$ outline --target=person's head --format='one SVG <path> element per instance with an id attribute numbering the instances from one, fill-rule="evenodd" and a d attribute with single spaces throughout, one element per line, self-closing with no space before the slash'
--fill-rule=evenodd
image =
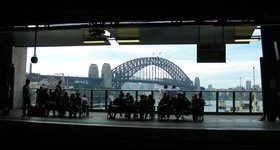
<path id="1" fill-rule="evenodd" d="M 202 97 L 202 92 L 199 92 L 198 95 L 200 97 Z"/>
<path id="2" fill-rule="evenodd" d="M 197 94 L 193 94 L 192 99 L 197 99 Z"/>
<path id="3" fill-rule="evenodd" d="M 177 93 L 177 96 L 180 97 L 183 95 L 181 93 Z"/>
<path id="4" fill-rule="evenodd" d="M 26 79 L 26 84 L 30 84 L 30 80 L 28 79 Z"/>
<path id="5" fill-rule="evenodd" d="M 167 89 L 169 87 L 166 85 L 164 85 L 164 89 Z"/>

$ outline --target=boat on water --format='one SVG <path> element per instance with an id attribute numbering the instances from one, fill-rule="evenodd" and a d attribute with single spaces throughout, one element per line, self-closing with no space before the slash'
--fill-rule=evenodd
<path id="1" fill-rule="evenodd" d="M 212 103 L 210 102 L 205 102 L 205 106 L 212 106 Z"/>

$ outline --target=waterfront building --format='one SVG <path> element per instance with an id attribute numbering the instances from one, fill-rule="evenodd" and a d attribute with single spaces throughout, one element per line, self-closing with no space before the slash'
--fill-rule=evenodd
<path id="1" fill-rule="evenodd" d="M 195 83 L 194 81 L 195 86 L 195 90 L 199 91 L 200 89 L 200 81 L 199 77 L 195 77 Z"/>
<path id="2" fill-rule="evenodd" d="M 89 78 L 98 78 L 99 76 L 98 66 L 95 64 L 91 64 L 89 68 L 88 75 Z"/>
<path id="3" fill-rule="evenodd" d="M 251 90 L 251 82 L 252 81 L 248 80 L 246 82 L 246 90 Z"/>
<path id="4" fill-rule="evenodd" d="M 104 82 L 104 87 L 107 88 L 112 88 L 112 76 L 111 67 L 109 63 L 104 63 L 102 67 L 101 74 L 101 78 L 105 79 L 103 80 Z"/>

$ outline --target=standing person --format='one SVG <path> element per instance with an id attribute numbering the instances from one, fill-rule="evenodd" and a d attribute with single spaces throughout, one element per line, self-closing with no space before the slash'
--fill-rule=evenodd
<path id="1" fill-rule="evenodd" d="M 180 92 L 180 88 L 175 86 L 174 84 L 170 90 L 171 99 L 174 103 L 175 102 L 177 98 L 177 94 Z"/>
<path id="2" fill-rule="evenodd" d="M 163 89 L 160 90 L 161 94 L 162 97 L 160 98 L 162 98 L 168 94 L 170 94 L 170 90 L 169 90 L 167 85 L 164 85 Z"/>
<path id="3" fill-rule="evenodd" d="M 193 120 L 196 122 L 198 119 L 200 112 L 199 113 L 200 109 L 200 105 L 197 94 L 193 94 L 191 102 L 191 111 L 193 116 Z"/>
<path id="4" fill-rule="evenodd" d="M 202 96 L 202 92 L 199 92 L 198 95 L 198 99 L 200 107 L 200 112 L 198 117 L 203 121 L 204 119 L 204 111 L 205 101 Z"/>
<path id="5" fill-rule="evenodd" d="M 81 99 L 82 112 L 84 116 L 89 116 L 89 101 L 85 94 L 84 94 L 82 98 Z"/>
<path id="6" fill-rule="evenodd" d="M 56 89 L 57 89 L 60 95 L 61 96 L 62 96 L 63 90 L 64 89 L 62 83 L 63 85 L 62 80 L 59 80 L 57 86 L 56 84 Z"/>
<path id="7" fill-rule="evenodd" d="M 30 80 L 28 79 L 26 79 L 26 82 L 24 86 L 23 87 L 22 94 L 23 92 L 23 101 L 22 112 L 22 116 L 26 116 L 27 112 L 26 113 L 27 109 L 29 109 L 31 105 L 30 96 L 31 98 L 30 89 Z"/>

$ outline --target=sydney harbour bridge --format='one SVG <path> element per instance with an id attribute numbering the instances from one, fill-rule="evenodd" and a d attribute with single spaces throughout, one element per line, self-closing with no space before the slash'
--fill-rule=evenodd
<path id="1" fill-rule="evenodd" d="M 194 88 L 193 82 L 188 77 L 177 65 L 170 61 L 166 59 L 158 57 L 146 57 L 142 58 L 139 58 L 127 61 L 109 71 L 102 72 L 100 77 L 86 77 L 64 76 L 44 75 L 36 74 L 32 73 L 28 74 L 28 78 L 33 82 L 37 82 L 43 84 L 50 85 L 51 81 L 53 83 L 59 80 L 63 79 L 66 85 L 71 86 L 75 88 L 91 88 L 95 89 L 104 88 L 108 88 L 121 89 L 122 85 L 127 82 L 146 83 L 151 83 L 161 85 L 170 85 L 168 86 L 174 85 L 184 90 L 193 90 Z"/>

